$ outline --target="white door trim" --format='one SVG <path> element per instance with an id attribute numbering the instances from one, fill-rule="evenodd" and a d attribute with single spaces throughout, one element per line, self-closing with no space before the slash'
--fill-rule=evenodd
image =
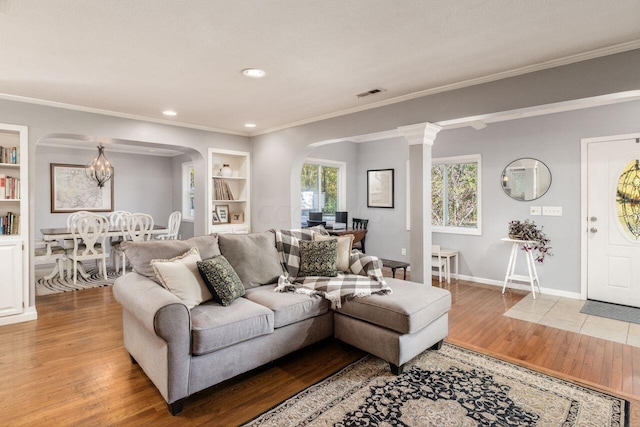
<path id="1" fill-rule="evenodd" d="M 581 244 L 581 299 L 586 300 L 587 296 L 588 273 L 587 272 L 587 246 L 588 242 L 587 238 L 588 220 L 588 144 L 593 143 L 640 138 L 640 133 L 627 134 L 599 137 L 585 138 L 581 139 L 581 211 L 580 228 L 581 232 L 580 236 Z"/>

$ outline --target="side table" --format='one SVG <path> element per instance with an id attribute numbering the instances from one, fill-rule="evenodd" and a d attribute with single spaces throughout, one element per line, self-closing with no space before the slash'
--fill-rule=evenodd
<path id="1" fill-rule="evenodd" d="M 512 247 L 509 262 L 505 276 L 502 292 L 504 294 L 508 282 L 516 280 L 530 283 L 533 299 L 536 299 L 535 285 L 538 289 L 538 293 L 541 293 L 540 284 L 535 265 L 535 261 L 533 257 L 532 250 L 525 250 L 525 258 L 527 263 L 528 275 L 515 274 L 515 268 L 518 254 L 524 245 L 532 246 L 535 242 L 527 240 L 522 240 L 507 238 L 502 238 L 501 241 L 512 243 Z"/>

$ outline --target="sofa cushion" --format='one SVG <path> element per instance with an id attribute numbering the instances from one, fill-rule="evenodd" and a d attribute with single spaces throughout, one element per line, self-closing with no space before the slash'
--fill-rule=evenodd
<path id="1" fill-rule="evenodd" d="M 246 290 L 245 298 L 270 309 L 274 314 L 274 328 L 278 328 L 327 313 L 329 309 L 329 301 L 321 297 L 288 292 L 286 293 L 274 292 L 275 285 L 268 285 Z"/>
<path id="2" fill-rule="evenodd" d="M 183 255 L 167 260 L 158 260 L 154 259 L 150 263 L 162 285 L 177 297 L 190 309 L 203 302 L 210 300 L 212 296 L 198 270 L 197 262 L 201 260 L 198 249 L 192 248 Z"/>
<path id="3" fill-rule="evenodd" d="M 246 290 L 247 289 L 258 286 L 277 282 L 278 278 L 283 272 L 275 245 L 275 241 L 273 233 L 269 232 L 262 233 L 242 234 L 222 234 L 218 235 L 219 248 L 221 252 L 233 267 L 240 278 Z"/>
<path id="4" fill-rule="evenodd" d="M 209 235 L 205 235 L 193 237 L 184 241 L 191 247 L 197 247 L 203 260 L 208 259 L 221 254 L 219 247 L 217 234 L 213 234 Z"/>
<path id="5" fill-rule="evenodd" d="M 242 283 L 234 269 L 222 255 L 218 255 L 206 260 L 197 262 L 198 269 L 207 287 L 217 302 L 224 306 L 228 306 L 232 301 L 244 295 L 245 291 Z"/>
<path id="6" fill-rule="evenodd" d="M 449 311 L 451 307 L 451 294 L 447 291 L 433 286 L 410 282 L 397 279 L 385 278 L 394 293 L 387 295 L 372 295 L 365 298 L 356 298 L 344 301 L 341 308 L 335 310 L 343 314 L 402 333 L 412 333 L 418 331 Z"/>
<path id="7" fill-rule="evenodd" d="M 315 233 L 314 238 L 315 241 L 319 241 L 332 239 L 337 240 L 337 270 L 344 272 L 349 272 L 351 251 L 354 238 L 354 234 L 349 234 L 341 236 L 326 236 Z"/>
<path id="8" fill-rule="evenodd" d="M 199 355 L 209 353 L 247 340 L 272 333 L 274 329 L 274 313 L 267 308 L 245 298 L 237 298 L 227 308 L 212 301 L 198 306 L 191 310 L 192 354 Z"/>
<path id="9" fill-rule="evenodd" d="M 126 257 L 135 271 L 140 274 L 153 280 L 157 283 L 160 283 L 153 268 L 150 263 L 152 259 L 170 259 L 185 253 L 192 247 L 184 241 L 176 240 L 155 240 L 153 241 L 146 241 L 136 242 L 126 241 L 121 243 L 120 247 L 124 250 Z"/>
<path id="10" fill-rule="evenodd" d="M 333 277 L 337 276 L 337 238 L 323 241 L 300 241 L 300 267 L 298 273 L 298 277 L 311 276 L 318 276 Z"/>

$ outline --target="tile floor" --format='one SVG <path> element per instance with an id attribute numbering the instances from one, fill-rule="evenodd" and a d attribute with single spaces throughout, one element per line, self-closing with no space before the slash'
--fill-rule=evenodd
<path id="1" fill-rule="evenodd" d="M 549 295 L 539 294 L 535 301 L 530 293 L 518 303 L 504 313 L 505 316 L 592 336 L 640 347 L 640 324 L 626 322 L 579 313 L 586 301 Z"/>

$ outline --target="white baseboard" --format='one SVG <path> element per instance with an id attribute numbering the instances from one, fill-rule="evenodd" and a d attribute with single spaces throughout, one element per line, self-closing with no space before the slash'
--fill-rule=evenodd
<path id="1" fill-rule="evenodd" d="M 550 295 L 574 299 L 582 299 L 580 292 L 572 292 L 543 287 L 541 287 L 542 294 Z M 463 275 L 459 275 L 460 279 L 474 282 L 484 284 L 502 287 L 504 282 L 501 280 L 495 280 Z M 511 283 L 507 286 L 512 289 L 516 289 L 526 291 L 530 291 L 530 285 L 519 283 Z M 438 277 L 437 271 L 436 274 L 432 273 L 432 276 Z"/>
<path id="2" fill-rule="evenodd" d="M 0 326 L 28 321 L 35 320 L 37 319 L 37 312 L 35 307 L 27 307 L 22 313 L 15 315 L 0 317 Z"/>

